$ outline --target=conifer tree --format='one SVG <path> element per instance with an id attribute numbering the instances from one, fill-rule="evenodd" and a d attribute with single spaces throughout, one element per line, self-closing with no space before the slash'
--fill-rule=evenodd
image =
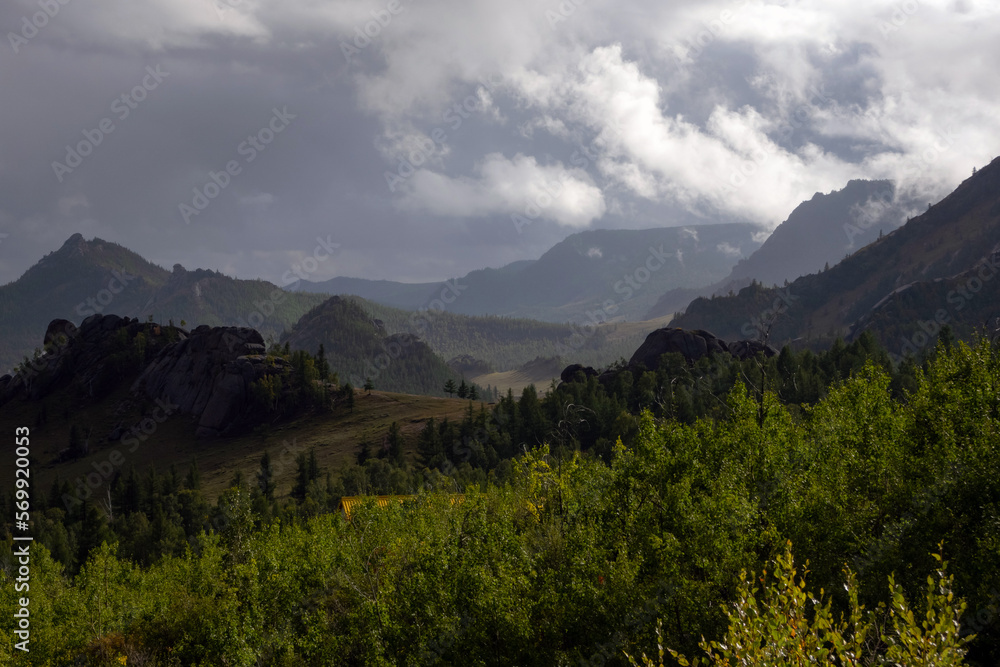
<path id="1" fill-rule="evenodd" d="M 359 444 L 357 453 L 356 454 L 356 461 L 359 466 L 363 466 L 371 457 L 371 444 L 367 437 L 368 436 L 363 436 Z"/>
<path id="2" fill-rule="evenodd" d="M 192 462 L 187 473 L 184 484 L 185 488 L 192 490 L 196 490 L 200 489 L 201 481 L 200 471 L 197 464 L 197 459 L 195 458 Z"/>
<path id="3" fill-rule="evenodd" d="M 316 359 L 316 366 L 318 371 L 319 379 L 324 382 L 328 380 L 330 375 L 330 368 L 329 363 L 326 358 L 324 343 L 320 343 L 318 353 Z"/>
<path id="4" fill-rule="evenodd" d="M 393 421 L 390 426 L 387 436 L 388 454 L 391 461 L 396 464 L 401 464 L 403 461 L 403 449 L 402 451 L 403 442 L 399 426 L 397 422 Z"/>
<path id="5" fill-rule="evenodd" d="M 355 400 L 355 392 L 353 387 L 349 382 L 344 386 L 343 393 L 344 391 L 346 405 L 350 413 L 353 413 L 354 406 Z"/>
<path id="6" fill-rule="evenodd" d="M 263 496 L 269 499 L 273 498 L 275 484 L 274 477 L 274 472 L 269 453 L 266 449 L 260 460 L 260 467 L 257 473 L 257 479 L 258 485 Z"/>

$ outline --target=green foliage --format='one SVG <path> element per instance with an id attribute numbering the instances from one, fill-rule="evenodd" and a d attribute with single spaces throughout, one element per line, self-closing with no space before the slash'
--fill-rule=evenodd
<path id="1" fill-rule="evenodd" d="M 845 345 L 827 355 L 790 354 L 759 366 L 707 360 L 693 365 L 666 359 L 677 379 L 670 388 L 653 372 L 622 374 L 607 391 L 592 377 L 542 396 L 533 388 L 503 397 L 491 412 L 470 403 L 462 419 L 425 421 L 411 443 L 406 423 L 376 435 L 390 456 L 367 455 L 324 475 L 310 451 L 299 456 L 292 491 L 272 487 L 274 462 L 263 461 L 248 490 L 240 478 L 213 503 L 176 471 L 124 471 L 112 484 L 109 513 L 93 502 L 49 507 L 34 513 L 38 552 L 32 566 L 33 635 L 40 643 L 24 664 L 97 664 L 126 655 L 129 664 L 303 664 L 622 665 L 649 649 L 657 626 L 662 647 L 719 664 L 995 665 L 1000 657 L 998 625 L 1000 481 L 996 434 L 1000 431 L 1000 353 L 988 341 L 943 346 L 912 374 L 912 391 L 898 392 L 892 372 L 860 346 Z M 347 522 L 336 504 L 345 495 L 411 494 L 405 503 L 362 503 Z M 820 396 L 800 403 L 782 399 L 788 378 L 824 378 Z M 0 568 L 2 604 L 13 605 L 10 569 Z M 948 565 L 927 558 L 943 540 L 952 556 Z M 677 417 L 679 384 L 687 390 L 684 418 Z M 13 517 L 10 495 L 0 493 L 0 512 Z M 808 564 L 808 574 L 793 563 L 788 542 Z M 47 496 L 64 497 L 68 485 L 57 481 Z M 10 562 L 10 540 L 0 541 L 0 560 Z M 9 625 L 0 639 L 12 646 Z"/>
<path id="2" fill-rule="evenodd" d="M 867 640 L 883 619 L 876 614 L 866 613 L 858 601 L 855 574 L 848 570 L 845 588 L 849 598 L 849 619 L 835 617 L 829 599 L 825 603 L 806 590 L 805 572 L 796 579 L 796 571 L 789 543 L 784 553 L 774 560 L 770 578 L 762 592 L 754 583 L 754 578 L 742 573 L 733 609 L 727 612 L 729 628 L 721 641 L 702 640 L 699 646 L 709 657 L 703 664 L 726 666 L 785 667 L 791 665 L 833 664 L 847 666 L 874 664 L 905 665 L 909 667 L 945 667 L 964 664 L 965 646 L 972 638 L 961 638 L 959 618 L 966 608 L 965 603 L 955 599 L 952 590 L 953 578 L 946 574 L 946 564 L 939 553 L 933 556 L 942 564 L 935 577 L 928 575 L 925 618 L 922 622 L 910 609 L 900 588 L 889 578 L 892 601 L 890 616 L 893 630 L 878 637 L 889 647 L 883 655 L 868 656 Z M 662 623 L 657 623 L 658 664 L 642 653 L 642 667 L 663 667 Z M 667 649 L 680 666 L 699 665 L 704 662 L 697 658 L 689 661 L 683 654 Z M 640 663 L 626 652 L 630 665 L 640 667 Z M 759 581 L 768 581 L 766 570 Z"/>

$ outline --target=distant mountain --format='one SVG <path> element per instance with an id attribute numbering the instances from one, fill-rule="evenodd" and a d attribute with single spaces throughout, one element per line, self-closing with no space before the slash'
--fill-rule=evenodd
<path id="1" fill-rule="evenodd" d="M 914 202 L 896 203 L 894 183 L 886 180 L 851 180 L 844 189 L 826 194 L 816 193 L 811 200 L 801 203 L 752 255 L 739 261 L 728 276 L 716 283 L 696 289 L 675 289 L 664 294 L 647 314 L 647 318 L 661 317 L 684 309 L 695 297 L 715 295 L 721 296 L 745 287 L 755 280 L 767 286 L 779 285 L 835 264 L 849 254 L 897 228 L 904 222 L 906 210 L 914 206 Z"/>
<path id="2" fill-rule="evenodd" d="M 760 228 L 747 224 L 724 224 L 635 230 L 593 230 L 576 233 L 557 244 L 537 260 L 515 262 L 498 269 L 477 270 L 448 283 L 408 284 L 337 277 L 319 284 L 302 281 L 299 289 L 310 292 L 352 294 L 384 304 L 412 310 L 431 307 L 444 290 L 442 305 L 448 312 L 471 315 L 499 315 L 555 322 L 584 322 L 590 314 L 611 305 L 603 316 L 639 321 L 663 292 L 678 287 L 696 287 L 714 282 L 727 275 L 737 261 L 758 249 Z"/>
<path id="3" fill-rule="evenodd" d="M 766 285 L 777 285 L 823 269 L 827 264 L 834 265 L 851 253 L 899 227 L 905 221 L 904 212 L 898 204 L 894 204 L 895 188 L 890 180 L 851 180 L 844 189 L 826 194 L 816 193 L 812 199 L 797 206 L 789 216 L 748 259 L 738 262 L 729 277 L 731 281 L 749 281 L 753 279 Z"/>
<path id="4" fill-rule="evenodd" d="M 732 297 L 698 298 L 671 325 L 706 329 L 721 337 L 751 337 L 760 324 L 772 322 L 771 343 L 797 340 L 805 344 L 828 342 L 838 336 L 853 337 L 866 330 L 871 332 L 895 355 L 933 344 L 934 332 L 946 322 L 962 337 L 1000 316 L 1000 305 L 997 254 L 1000 249 L 1000 159 L 996 160 L 962 183 L 954 192 L 919 216 L 824 271 L 799 278 L 784 288 L 767 288 L 755 282 Z"/>
<path id="5" fill-rule="evenodd" d="M 61 318 L 80 324 L 87 316 L 97 313 L 111 313 L 145 320 L 149 315 L 162 322 L 172 321 L 215 326 L 238 325 L 255 327 L 265 336 L 277 337 L 324 297 L 316 295 L 287 293 L 267 281 L 235 279 L 209 270 L 188 271 L 176 264 L 172 272 L 151 263 L 123 246 L 97 238 L 87 242 L 81 234 L 74 234 L 57 250 L 46 255 L 15 281 L 0 287 L 0 371 L 11 369 L 37 346 L 51 320 Z"/>
<path id="6" fill-rule="evenodd" d="M 360 304 L 351 299 L 333 296 L 306 313 L 279 342 L 289 344 L 291 349 L 305 350 L 317 356 L 321 344 L 332 369 L 337 372 L 341 383 L 351 382 L 359 390 L 369 379 L 379 390 L 395 392 L 444 396 L 443 388 L 448 379 L 459 380 L 460 376 L 424 342 L 413 334 L 387 334 L 383 321 L 370 318 Z"/>
<path id="7" fill-rule="evenodd" d="M 322 294 L 289 293 L 266 281 L 235 279 L 207 269 L 187 270 L 176 264 L 171 272 L 151 263 L 121 245 L 96 238 L 88 242 L 79 234 L 70 237 L 59 250 L 45 256 L 19 279 L 0 288 L 0 372 L 13 368 L 37 347 L 50 320 L 62 318 L 79 325 L 88 315 L 112 313 L 145 321 L 149 317 L 176 325 L 243 326 L 257 329 L 266 338 L 276 340 L 298 323 L 301 317 L 330 297 Z M 368 320 L 382 319 L 386 334 L 414 334 L 444 360 L 467 355 L 498 371 L 512 370 L 535 358 L 568 354 L 591 365 L 603 366 L 630 352 L 641 332 L 630 330 L 623 335 L 620 324 L 584 328 L 520 318 L 462 315 L 435 309 L 418 313 L 355 298 Z M 487 270 L 476 274 L 515 274 L 535 262 L 519 262 L 499 270 Z M 466 299 L 467 282 L 451 282 L 461 299 Z M 422 393 L 420 386 L 393 384 L 397 389 Z M 337 329 L 330 329 L 324 336 L 338 337 Z M 441 295 L 442 286 L 435 283 L 435 298 Z M 435 379 L 432 393 L 440 393 Z"/>
<path id="8" fill-rule="evenodd" d="M 409 310 L 425 307 L 431 299 L 431 294 L 440 283 L 406 283 L 384 280 L 374 280 L 346 277 L 338 277 L 320 282 L 301 280 L 294 284 L 295 291 L 325 295 L 352 295 L 386 305 Z"/>

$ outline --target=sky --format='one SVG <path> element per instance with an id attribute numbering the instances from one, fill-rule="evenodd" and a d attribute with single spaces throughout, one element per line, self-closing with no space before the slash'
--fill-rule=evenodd
<path id="1" fill-rule="evenodd" d="M 392 0 L 15 0 L 0 5 L 0 284 L 10 282 L 76 232 L 122 244 L 163 267 L 209 268 L 243 278 L 263 278 L 279 284 L 291 267 L 307 267 L 314 281 L 339 276 L 430 282 L 537 256 L 570 234 L 591 228 L 637 228 L 744 221 L 772 230 L 801 202 L 860 178 L 893 178 L 900 194 L 935 202 L 996 155 L 1000 136 L 1000 6 L 993 0 L 820 1 Z"/>

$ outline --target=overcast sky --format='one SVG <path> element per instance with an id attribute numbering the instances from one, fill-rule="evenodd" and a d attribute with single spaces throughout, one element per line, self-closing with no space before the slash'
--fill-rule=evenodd
<path id="1" fill-rule="evenodd" d="M 996 155 L 1000 135 L 1000 22 L 996 0 L 819 1 L 421 0 L 9 0 L 0 6 L 0 283 L 9 282 L 75 232 L 119 242 L 159 264 L 218 269 L 230 275 L 275 281 L 323 241 L 339 244 L 339 251 L 315 270 L 315 280 L 341 275 L 411 281 L 437 280 L 536 256 L 574 231 L 747 220 L 773 229 L 804 198 L 842 188 L 851 178 L 889 178 L 933 202 Z"/>

